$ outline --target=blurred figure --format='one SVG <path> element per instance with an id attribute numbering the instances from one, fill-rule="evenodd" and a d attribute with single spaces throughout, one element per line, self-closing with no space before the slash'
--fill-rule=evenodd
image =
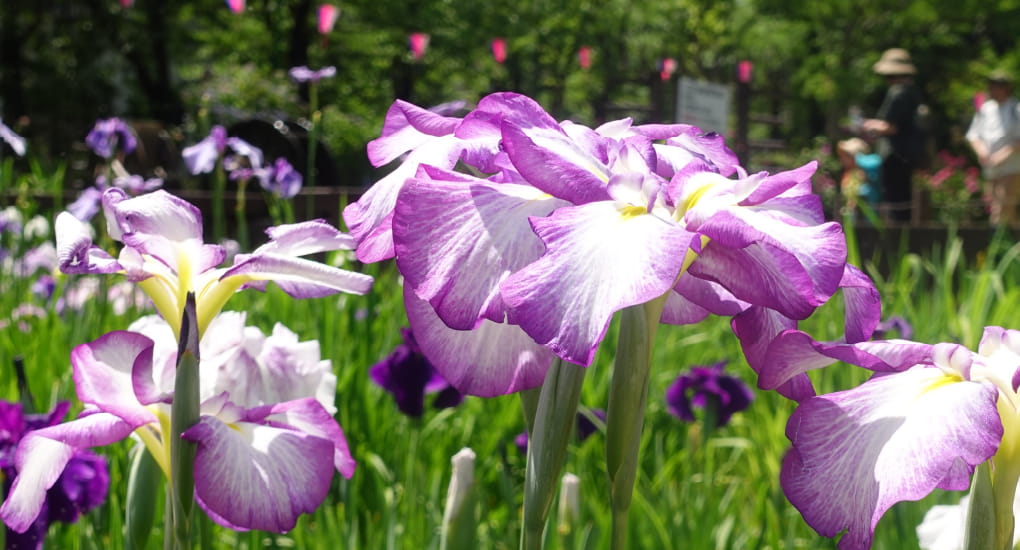
<path id="1" fill-rule="evenodd" d="M 1012 78 L 1007 72 L 995 71 L 988 76 L 988 96 L 975 114 L 966 135 L 967 139 L 977 156 L 985 177 L 989 181 L 991 190 L 990 221 L 998 225 L 1013 225 L 1017 220 L 1017 204 L 1020 197 L 1020 131 L 1020 107 L 1016 98 L 1012 96 Z"/>
<path id="2" fill-rule="evenodd" d="M 917 71 L 912 62 L 909 52 L 900 48 L 893 48 L 885 51 L 872 68 L 875 73 L 884 77 L 889 86 L 883 102 L 875 118 L 862 121 L 862 129 L 867 135 L 878 137 L 878 153 L 882 159 L 881 173 L 882 195 L 889 208 L 892 219 L 899 221 L 909 221 L 911 217 L 912 175 L 923 152 L 923 137 L 916 124 L 916 117 L 922 101 L 913 81 Z"/>
<path id="3" fill-rule="evenodd" d="M 839 189 L 850 212 L 854 211 L 861 198 L 870 208 L 875 209 L 881 198 L 881 182 L 880 178 L 881 164 L 881 159 L 879 155 L 871 152 L 870 146 L 862 139 L 855 137 L 840 141 L 837 145 L 837 152 L 843 171 Z"/>

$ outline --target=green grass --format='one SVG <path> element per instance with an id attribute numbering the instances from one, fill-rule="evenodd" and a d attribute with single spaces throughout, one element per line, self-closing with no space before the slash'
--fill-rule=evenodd
<path id="1" fill-rule="evenodd" d="M 398 412 L 389 395 L 370 382 L 367 369 L 400 342 L 399 328 L 404 325 L 399 276 L 391 263 L 363 267 L 378 279 L 371 295 L 295 301 L 273 287 L 265 294 L 249 291 L 233 297 L 226 308 L 247 310 L 249 323 L 269 332 L 275 322 L 283 322 L 304 340 L 318 339 L 338 375 L 337 416 L 359 465 L 351 480 L 335 479 L 326 502 L 288 534 L 236 533 L 205 523 L 211 548 L 392 549 L 437 548 L 451 456 L 466 445 L 477 453 L 476 473 L 479 508 L 478 534 L 481 548 L 517 548 L 525 460 L 512 441 L 525 427 L 518 397 L 470 398 L 454 410 L 428 410 L 422 420 L 409 419 Z M 789 550 L 835 548 L 835 542 L 815 535 L 782 494 L 777 473 L 788 444 L 783 431 L 795 404 L 771 392 L 758 391 L 752 406 L 704 442 L 699 426 L 684 424 L 668 414 L 662 399 L 666 387 L 687 367 L 729 359 L 728 372 L 755 382 L 726 319 L 713 318 L 695 326 L 660 326 L 629 535 L 630 548 L 753 549 Z M 864 260 L 884 296 L 886 314 L 904 315 L 914 326 L 917 341 L 957 341 L 975 347 L 986 323 L 1020 328 L 1020 268 L 1016 261 L 1019 248 L 1001 239 L 977 262 L 963 258 L 956 240 L 921 256 L 904 254 L 889 275 L 874 274 L 875 258 Z M 24 357 L 32 393 L 41 408 L 74 396 L 69 356 L 72 347 L 129 324 L 140 312 L 132 310 L 117 316 L 103 300 L 93 300 L 81 311 L 53 312 L 0 330 L 0 398 L 18 399 L 11 363 L 15 355 Z M 128 442 L 97 450 L 109 459 L 112 481 L 109 502 L 74 525 L 53 525 L 47 546 L 62 549 L 121 549 Z M 581 477 L 582 524 L 573 534 L 573 548 L 607 548 L 609 523 L 603 437 L 598 434 L 570 448 L 565 469 Z M 897 504 L 880 523 L 874 548 L 894 550 L 916 548 L 914 529 L 930 505 L 956 501 L 961 494 L 938 492 L 919 502 Z M 615 336 L 612 329 L 586 377 L 581 402 L 586 407 L 605 408 Z M 844 390 L 867 379 L 868 371 L 839 364 L 811 373 L 820 391 Z M 842 326 L 842 307 L 833 302 L 803 325 L 818 337 L 836 337 Z M 0 282 L 0 320 L 29 298 L 28 283 L 5 275 Z M 548 535 L 550 549 L 565 548 L 554 529 Z M 157 527 L 149 548 L 159 548 L 162 535 Z"/>

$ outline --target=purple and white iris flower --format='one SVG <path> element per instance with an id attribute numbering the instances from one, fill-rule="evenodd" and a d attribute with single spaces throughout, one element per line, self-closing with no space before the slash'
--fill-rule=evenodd
<path id="1" fill-rule="evenodd" d="M 231 180 L 257 178 L 261 187 L 281 199 L 291 199 L 299 193 L 302 187 L 303 179 L 301 175 L 290 163 L 285 157 L 278 157 L 272 165 L 260 168 L 240 168 L 230 171 Z"/>
<path id="2" fill-rule="evenodd" d="M 113 187 L 104 193 L 103 202 L 108 234 L 124 245 L 116 259 L 93 243 L 88 228 L 68 212 L 60 213 L 56 220 L 56 239 L 60 269 L 67 274 L 121 273 L 141 287 L 152 300 L 157 310 L 178 334 L 187 294 L 193 291 L 196 299 L 200 335 L 234 292 L 244 288 L 264 289 L 271 280 L 292 297 L 301 298 L 321 297 L 341 292 L 364 294 L 371 288 L 372 277 L 322 264 L 302 257 L 310 254 L 353 248 L 354 240 L 320 219 L 268 228 L 269 241 L 249 254 L 238 254 L 230 266 L 219 267 L 227 255 L 224 246 L 203 243 L 201 213 L 195 206 L 164 191 L 129 198 L 124 191 Z"/>
<path id="3" fill-rule="evenodd" d="M 782 466 L 781 481 L 785 494 L 812 527 L 822 535 L 833 537 L 845 531 L 838 545 L 841 550 L 862 550 L 871 547 L 875 527 L 884 513 L 896 502 L 921 499 L 936 489 L 967 490 L 976 466 L 993 459 L 994 484 L 1010 497 L 1017 486 L 1020 433 L 1020 331 L 987 326 L 976 353 L 956 343 L 929 345 L 902 340 L 873 341 L 854 344 L 817 342 L 798 330 L 783 331 L 768 348 L 769 367 L 761 376 L 768 387 L 839 360 L 875 371 L 875 376 L 854 389 L 803 399 L 789 420 L 786 433 L 793 445 Z"/>
<path id="4" fill-rule="evenodd" d="M 262 164 L 262 153 L 260 149 L 237 137 L 228 137 L 225 127 L 217 125 L 212 128 L 209 135 L 198 143 L 185 148 L 181 153 L 189 172 L 194 175 L 209 173 L 215 169 L 217 163 L 226 152 L 228 147 L 236 155 L 246 158 L 249 168 L 260 168 Z"/>
<path id="5" fill-rule="evenodd" d="M 7 143 L 18 156 L 24 156 L 27 148 L 25 139 L 17 134 L 11 129 L 3 123 L 2 119 L 0 119 L 0 141 Z"/>
<path id="6" fill-rule="evenodd" d="M 106 159 L 113 157 L 118 146 L 125 153 L 132 153 L 137 146 L 137 141 L 133 132 L 129 125 L 119 118 L 113 118 L 97 120 L 93 128 L 86 137 L 85 142 L 97 155 Z"/>
<path id="7" fill-rule="evenodd" d="M 320 360 L 318 342 L 298 342 L 295 335 L 279 324 L 268 337 L 256 328 L 244 326 L 244 313 L 225 312 L 212 322 L 201 345 L 201 419 L 181 436 L 197 444 L 194 467 L 196 500 L 212 519 L 227 528 L 284 532 L 292 529 L 300 514 L 314 511 L 324 499 L 335 470 L 349 478 L 355 467 L 341 429 L 333 417 L 336 380 L 328 361 Z M 20 533 L 32 525 L 42 508 L 48 490 L 65 472 L 70 460 L 84 448 L 112 444 L 133 434 L 141 440 L 168 477 L 170 470 L 169 446 L 166 440 L 170 423 L 177 345 L 172 329 L 156 315 L 137 320 L 128 331 L 115 331 L 75 348 L 72 354 L 76 391 L 86 410 L 75 420 L 30 432 L 22 440 L 14 456 L 19 473 L 0 514 L 7 525 Z"/>
<path id="8" fill-rule="evenodd" d="M 678 324 L 698 322 L 710 314 L 733 315 L 758 307 L 796 323 L 830 298 L 844 280 L 846 245 L 840 225 L 824 222 L 820 199 L 810 192 L 814 163 L 780 174 L 746 174 L 721 137 L 687 125 L 633 125 L 629 119 L 613 121 L 593 129 L 570 122 L 557 122 L 529 97 L 509 93 L 488 95 L 464 118 L 445 117 L 399 100 L 389 110 L 381 137 L 368 144 L 369 159 L 378 167 L 404 156 L 403 162 L 343 212 L 363 262 L 394 257 L 406 281 L 405 294 L 411 326 L 423 349 L 445 378 L 464 393 L 487 396 L 514 392 L 540 384 L 553 357 L 588 366 L 616 311 L 656 300 L 665 300 L 662 322 Z M 456 166 L 470 167 L 472 174 L 453 171 Z"/>

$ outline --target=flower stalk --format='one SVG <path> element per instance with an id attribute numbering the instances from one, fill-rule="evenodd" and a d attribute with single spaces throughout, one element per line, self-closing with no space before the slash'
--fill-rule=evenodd
<path id="1" fill-rule="evenodd" d="M 477 521 L 475 509 L 474 482 L 475 453 L 469 448 L 464 448 L 453 456 L 451 460 L 453 473 L 449 485 L 441 535 L 440 550 L 452 550 L 477 547 Z"/>
<path id="2" fill-rule="evenodd" d="M 196 444 L 182 438 L 181 434 L 199 422 L 200 414 L 199 375 L 199 339 L 197 315 L 194 294 L 189 291 L 181 324 L 177 369 L 174 390 L 174 398 L 171 410 L 171 428 L 169 438 L 171 461 L 170 500 L 172 504 L 167 511 L 171 521 L 167 523 L 167 537 L 173 537 L 172 549 L 191 550 L 192 511 L 194 502 L 194 464 Z"/>
<path id="3" fill-rule="evenodd" d="M 636 477 L 642 429 L 648 390 L 654 339 L 657 326 L 665 304 L 665 296 L 644 304 L 633 306 L 621 310 L 619 339 L 609 397 L 606 442 L 607 471 L 609 475 L 612 522 L 611 549 L 621 549 L 626 547 L 628 516 Z"/>
<path id="4" fill-rule="evenodd" d="M 571 433 L 576 423 L 576 417 L 585 368 L 556 358 L 550 367 L 542 385 L 534 418 L 534 425 L 529 437 L 527 456 L 521 549 L 532 550 L 541 548 L 548 516 L 564 462 Z M 525 409 L 529 408 L 525 399 Z"/>

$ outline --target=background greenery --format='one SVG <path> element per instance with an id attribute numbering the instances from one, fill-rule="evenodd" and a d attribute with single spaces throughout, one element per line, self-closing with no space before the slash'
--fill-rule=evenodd
<path id="1" fill-rule="evenodd" d="M 359 186 L 372 179 L 364 157 L 364 144 L 378 134 L 386 108 L 397 97 L 428 106 L 461 99 L 471 102 L 494 90 L 513 90 L 533 96 L 556 116 L 591 123 L 627 115 L 641 121 L 665 122 L 673 117 L 675 81 L 661 82 L 657 62 L 668 56 L 678 61 L 678 74 L 732 83 L 738 60 L 753 61 L 754 113 L 779 116 L 778 126 L 753 125 L 751 133 L 782 140 L 791 151 L 810 146 L 817 135 L 836 140 L 851 104 L 873 113 L 884 85 L 870 70 L 884 48 L 908 47 L 919 70 L 918 80 L 934 113 L 941 147 L 960 149 L 959 133 L 971 115 L 973 94 L 984 86 L 983 75 L 992 68 L 1020 69 L 1015 28 L 1020 27 L 1020 4 L 1015 0 L 838 0 L 820 3 L 804 0 L 489 0 L 347 0 L 335 2 L 342 11 L 334 31 L 324 38 L 316 34 L 316 1 L 250 0 L 244 13 L 234 15 L 221 1 L 185 2 L 136 1 L 129 9 L 112 0 L 87 0 L 41 3 L 28 0 L 5 0 L 0 7 L 0 117 L 29 138 L 39 158 L 74 161 L 74 150 L 97 117 L 117 116 L 160 123 L 181 144 L 202 138 L 209 125 L 247 118 L 304 117 L 303 91 L 285 78 L 291 66 L 337 66 L 338 76 L 321 84 L 324 139 L 341 168 L 336 184 Z M 427 32 L 431 38 L 425 57 L 416 61 L 408 51 L 407 38 L 411 32 Z M 497 36 L 507 39 L 508 57 L 502 66 L 493 60 L 489 42 Z M 587 71 L 578 66 L 577 50 L 585 45 L 593 48 L 593 64 Z"/>

